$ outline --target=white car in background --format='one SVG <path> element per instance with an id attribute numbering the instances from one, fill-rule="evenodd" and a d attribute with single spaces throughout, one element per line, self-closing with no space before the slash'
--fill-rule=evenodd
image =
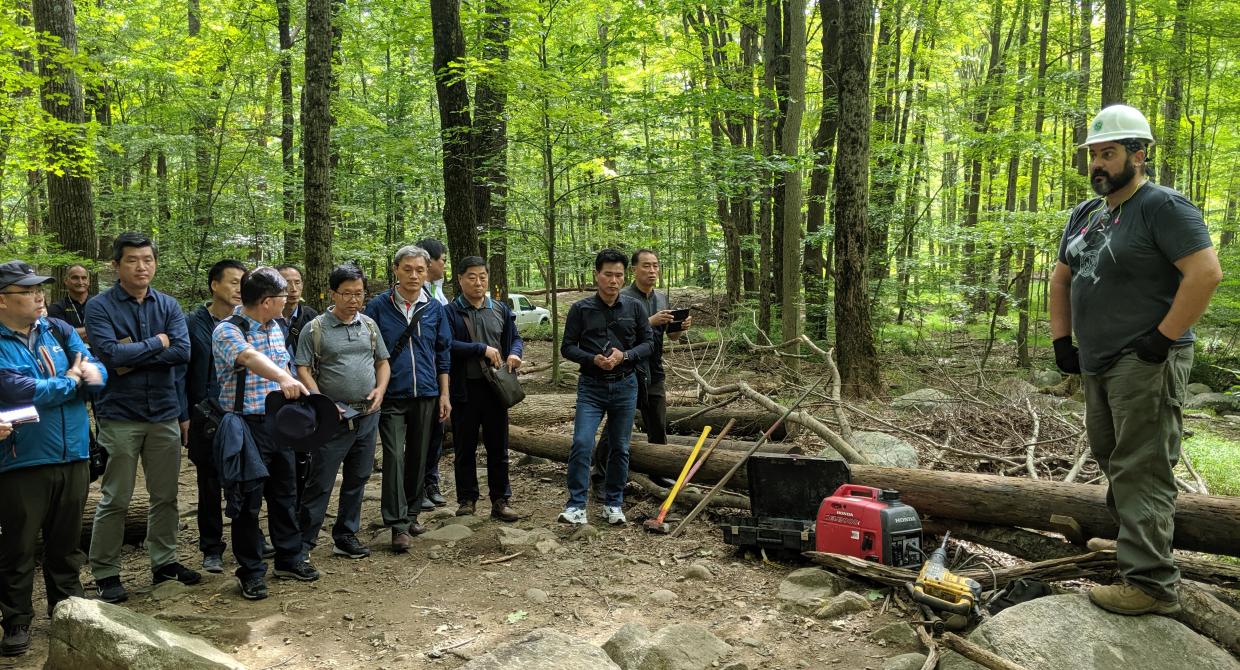
<path id="1" fill-rule="evenodd" d="M 519 332 L 528 326 L 539 324 L 549 324 L 551 315 L 547 309 L 533 305 L 526 296 L 518 294 L 509 294 L 507 303 L 514 313 Z"/>

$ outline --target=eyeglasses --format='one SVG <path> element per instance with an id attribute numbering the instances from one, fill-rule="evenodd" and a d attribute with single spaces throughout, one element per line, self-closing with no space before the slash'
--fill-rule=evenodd
<path id="1" fill-rule="evenodd" d="M 40 288 L 31 289 L 22 291 L 12 291 L 0 292 L 0 295 L 27 295 L 44 294 L 44 289 Z"/>
<path id="2" fill-rule="evenodd" d="M 364 292 L 344 292 L 334 291 L 337 295 L 341 296 L 344 300 L 364 300 L 367 294 Z"/>

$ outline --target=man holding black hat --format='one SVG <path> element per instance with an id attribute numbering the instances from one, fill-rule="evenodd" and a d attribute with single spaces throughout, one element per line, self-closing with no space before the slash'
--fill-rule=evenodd
<path id="1" fill-rule="evenodd" d="M 25 653 L 30 645 L 29 628 L 33 616 L 32 593 L 36 559 L 42 564 L 49 616 L 57 603 L 71 596 L 84 596 L 79 574 L 84 557 L 79 547 L 82 516 L 89 480 L 88 454 L 89 420 L 84 400 L 86 387 L 101 387 L 107 377 L 103 366 L 93 358 L 71 326 L 39 317 L 45 303 L 42 285 L 54 280 L 36 274 L 28 263 L 12 261 L 0 265 L 0 404 L 12 407 L 30 406 L 39 413 L 34 420 L 16 425 L 0 421 L 0 608 L 4 633 L 0 655 L 13 656 Z M 42 555 L 37 554 L 37 538 L 42 535 Z"/>
<path id="2" fill-rule="evenodd" d="M 311 581 L 318 579 L 319 573 L 304 559 L 296 513 L 296 477 L 293 450 L 276 444 L 269 424 L 267 395 L 276 391 L 291 400 L 308 393 L 307 388 L 292 376 L 289 356 L 281 328 L 276 319 L 282 312 L 287 295 L 287 282 L 275 269 L 263 266 L 246 274 L 241 283 L 241 305 L 234 316 L 220 323 L 213 333 L 213 348 L 216 376 L 220 384 L 219 403 L 228 410 L 235 407 L 238 382 L 242 384 L 240 411 L 269 473 L 262 486 L 246 493 L 232 522 L 233 549 L 238 565 L 236 573 L 243 597 L 253 600 L 267 598 L 268 592 L 264 576 L 268 568 L 262 558 L 259 514 L 263 500 L 267 500 L 269 540 L 275 549 L 275 577 Z"/>
<path id="3" fill-rule="evenodd" d="M 344 467 L 336 520 L 332 530 L 333 554 L 358 559 L 368 556 L 371 551 L 355 537 L 359 529 L 364 490 L 373 468 L 379 413 L 390 377 L 387 348 L 374 321 L 360 312 L 365 300 L 366 288 L 364 273 L 354 265 L 341 265 L 328 275 L 333 307 L 306 325 L 295 359 L 299 378 L 312 392 L 323 393 L 343 409 L 345 413 L 327 444 L 317 452 L 302 496 L 299 511 L 303 547 L 307 556 L 316 545 L 337 473 Z"/>

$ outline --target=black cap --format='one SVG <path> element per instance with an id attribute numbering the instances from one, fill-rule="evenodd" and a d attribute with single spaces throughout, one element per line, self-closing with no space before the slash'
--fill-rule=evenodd
<path id="1" fill-rule="evenodd" d="M 312 394 L 293 400 L 286 399 L 281 391 L 271 391 L 265 399 L 265 410 L 270 433 L 277 445 L 302 452 L 316 451 L 340 428 L 340 416 L 336 404 L 323 394 Z"/>
<path id="2" fill-rule="evenodd" d="M 31 265 L 19 260 L 11 260 L 0 265 L 0 289 L 11 285 L 26 286 L 35 286 L 56 281 L 51 277 L 37 275 Z"/>

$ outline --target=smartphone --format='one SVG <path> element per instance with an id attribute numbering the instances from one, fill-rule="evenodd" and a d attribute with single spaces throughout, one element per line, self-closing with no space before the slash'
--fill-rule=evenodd
<path id="1" fill-rule="evenodd" d="M 683 330 L 683 322 L 688 318 L 690 310 L 689 308 L 684 308 L 680 309 L 674 309 L 670 310 L 672 314 L 673 321 L 667 324 L 666 329 L 669 332 L 677 332 Z"/>

